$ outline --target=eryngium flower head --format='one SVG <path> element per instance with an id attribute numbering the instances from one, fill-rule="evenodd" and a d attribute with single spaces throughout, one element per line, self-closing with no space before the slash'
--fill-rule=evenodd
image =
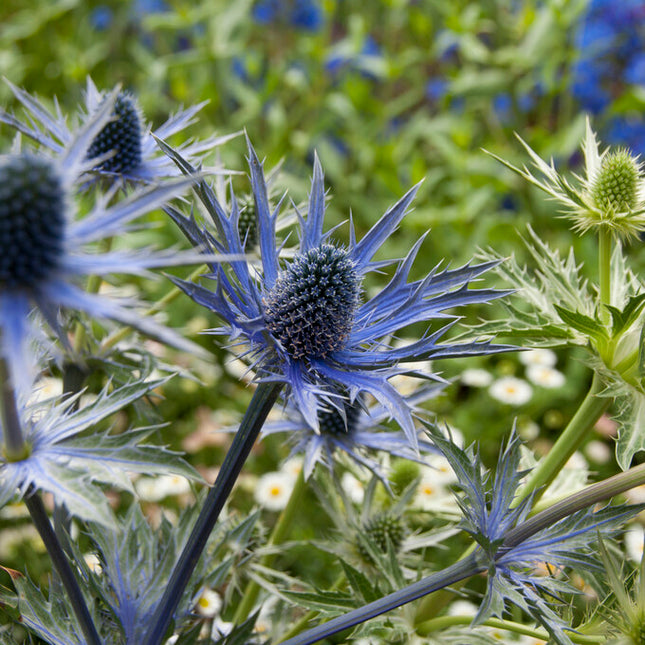
<path id="1" fill-rule="evenodd" d="M 389 381 L 396 374 L 415 373 L 415 368 L 405 363 L 451 356 L 489 353 L 499 349 L 484 341 L 454 345 L 437 343 L 456 317 L 443 312 L 465 304 L 486 302 L 503 294 L 493 290 L 468 290 L 468 283 L 491 267 L 492 263 L 440 271 L 435 267 L 424 279 L 408 282 L 408 276 L 423 237 L 398 264 L 388 284 L 373 297 L 365 299 L 362 286 L 365 275 L 389 263 L 373 261 L 375 253 L 401 222 L 416 192 L 416 186 L 387 211 L 359 242 L 350 223 L 350 243 L 346 247 L 332 240 L 331 232 L 323 233 L 325 198 L 322 167 L 316 157 L 306 219 L 298 212 L 301 231 L 299 248 L 292 260 L 281 262 L 275 228 L 281 205 L 271 212 L 262 166 L 249 143 L 249 162 L 260 238 L 261 270 L 245 261 L 231 263 L 229 272 L 214 265 L 208 277 L 215 281 L 214 289 L 182 281 L 176 283 L 198 302 L 220 315 L 228 325 L 212 333 L 228 334 L 245 348 L 245 357 L 259 380 L 284 382 L 289 388 L 290 395 L 309 426 L 319 432 L 321 411 L 335 408 L 343 412 L 346 398 L 352 404 L 363 391 L 375 397 L 404 430 L 411 445 L 416 449 L 419 444 L 409 405 Z M 245 252 L 239 230 L 239 207 L 233 197 L 229 213 L 206 186 L 200 184 L 200 197 L 213 217 L 220 238 L 199 229 L 195 222 L 174 211 L 170 213 L 194 245 L 210 245 L 219 252 L 238 254 Z M 406 346 L 394 348 L 388 340 L 410 324 L 445 318 L 452 322 Z M 424 378 L 439 378 L 426 373 Z"/>
<path id="2" fill-rule="evenodd" d="M 97 254 L 91 248 L 96 242 L 121 233 L 132 220 L 162 205 L 185 190 L 191 182 L 183 179 L 135 192 L 126 199 L 108 207 L 113 194 L 98 198 L 93 208 L 82 219 L 76 219 L 75 203 L 72 197 L 73 188 L 88 168 L 87 150 L 92 140 L 110 118 L 111 101 L 106 101 L 57 157 L 21 151 L 17 146 L 14 153 L 0 156 L 0 357 L 8 361 L 11 374 L 17 386 L 30 384 L 31 352 L 29 346 L 30 340 L 42 336 L 41 325 L 29 314 L 33 304 L 67 347 L 68 339 L 59 316 L 59 309 L 77 309 L 95 317 L 113 319 L 189 351 L 194 351 L 196 347 L 163 327 L 136 314 L 132 301 L 120 301 L 84 292 L 74 284 L 77 278 L 90 274 L 105 275 L 112 272 L 142 274 L 151 268 L 195 261 L 197 253 L 175 254 L 115 251 Z"/>
<path id="3" fill-rule="evenodd" d="M 387 407 L 372 399 L 367 404 L 360 395 L 352 404 L 345 400 L 342 411 L 335 408 L 320 411 L 318 415 L 318 429 L 311 427 L 295 405 L 287 405 L 284 420 L 267 422 L 263 427 L 263 435 L 286 432 L 293 445 L 289 458 L 304 454 L 304 478 L 310 478 L 317 463 L 323 463 L 332 471 L 337 459 L 337 453 L 345 453 L 358 465 L 369 469 L 387 485 L 387 481 L 379 460 L 372 454 L 378 451 L 388 453 L 393 456 L 424 463 L 423 459 L 411 447 L 409 441 L 402 432 L 389 429 L 383 425 L 390 415 Z M 412 409 L 417 409 L 420 404 L 437 395 L 445 387 L 441 382 L 423 386 L 405 398 L 405 403 Z M 437 452 L 435 446 L 426 441 L 418 440 L 419 449 L 426 452 Z"/>
<path id="4" fill-rule="evenodd" d="M 79 112 L 83 123 L 94 120 L 95 113 L 100 110 L 107 99 L 113 106 L 110 118 L 96 134 L 87 149 L 88 159 L 95 159 L 94 163 L 88 164 L 87 170 L 108 180 L 121 185 L 125 182 L 148 183 L 179 174 L 176 166 L 159 150 L 154 137 L 166 140 L 194 123 L 196 114 L 205 106 L 204 102 L 169 117 L 167 121 L 154 131 L 143 119 L 142 113 L 134 96 L 126 92 L 119 92 L 115 100 L 97 89 L 92 80 L 87 78 L 84 106 Z M 23 123 L 11 114 L 0 111 L 0 121 L 10 125 L 55 153 L 60 155 L 76 137 L 56 103 L 56 114 L 50 113 L 47 108 L 36 99 L 7 81 L 16 99 L 23 105 L 28 117 L 28 123 Z M 186 157 L 196 161 L 203 155 L 236 135 L 219 136 L 200 142 L 188 142 L 179 148 Z"/>
<path id="5" fill-rule="evenodd" d="M 607 149 L 600 153 L 599 145 L 587 119 L 585 139 L 582 144 L 585 161 L 585 177 L 574 176 L 578 185 L 574 186 L 556 170 L 552 161 L 548 164 L 543 160 L 518 136 L 542 178 L 537 177 L 525 166 L 520 169 L 499 157 L 492 155 L 509 168 L 544 191 L 560 204 L 563 214 L 573 220 L 573 229 L 580 233 L 595 229 L 605 229 L 621 240 L 636 238 L 645 228 L 645 181 L 642 165 L 635 156 L 623 148 L 612 152 Z"/>

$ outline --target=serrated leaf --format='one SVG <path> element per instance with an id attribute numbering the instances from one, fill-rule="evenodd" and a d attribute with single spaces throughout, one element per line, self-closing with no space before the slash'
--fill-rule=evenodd
<path id="1" fill-rule="evenodd" d="M 645 304 L 645 292 L 635 296 L 629 297 L 627 304 L 623 310 L 613 306 L 607 305 L 606 306 L 610 313 L 612 318 L 612 334 L 615 336 L 627 330 L 638 318 Z"/>
<path id="2" fill-rule="evenodd" d="M 351 587 L 362 599 L 365 604 L 376 600 L 381 597 L 377 589 L 364 574 L 353 567 L 341 559 L 341 563 L 346 577 Z"/>
<path id="3" fill-rule="evenodd" d="M 645 433 L 643 429 L 645 425 L 645 395 L 632 387 L 624 389 L 625 393 L 616 400 L 619 410 L 618 414 L 614 417 L 618 424 L 618 438 L 616 446 L 616 458 L 619 465 L 623 470 L 627 470 L 630 466 L 633 457 L 637 452 L 645 450 Z"/>
<path id="4" fill-rule="evenodd" d="M 554 308 L 563 322 L 583 335 L 593 339 L 598 342 L 606 341 L 609 337 L 605 326 L 597 320 L 581 313 L 577 311 L 568 310 L 554 303 Z"/>

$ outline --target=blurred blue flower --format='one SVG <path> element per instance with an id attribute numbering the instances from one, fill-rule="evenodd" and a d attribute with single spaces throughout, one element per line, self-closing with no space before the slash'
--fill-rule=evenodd
<path id="1" fill-rule="evenodd" d="M 145 274 L 150 268 L 196 262 L 196 253 L 154 253 L 149 249 L 137 251 L 112 251 L 97 255 L 95 242 L 122 234 L 130 222 L 184 192 L 192 181 L 182 179 L 134 192 L 125 200 L 111 204 L 116 189 L 96 199 L 95 206 L 80 219 L 76 219 L 73 190 L 94 162 L 86 157 L 89 145 L 109 120 L 115 96 L 113 92 L 74 135 L 62 133 L 66 145 L 56 144 L 56 155 L 25 153 L 16 144 L 11 154 L 0 155 L 0 221 L 2 225 L 0 239 L 0 356 L 8 361 L 14 384 L 28 387 L 31 382 L 30 367 L 32 363 L 31 340 L 44 341 L 41 322 L 29 314 L 33 304 L 68 349 L 69 342 L 59 316 L 59 309 L 76 309 L 96 317 L 116 320 L 188 351 L 195 351 L 195 346 L 169 330 L 136 313 L 134 300 L 119 300 L 83 291 L 73 283 L 82 276 L 116 273 Z"/>
<path id="2" fill-rule="evenodd" d="M 168 4 L 163 0 L 135 0 L 134 5 L 134 13 L 139 16 L 144 16 L 147 14 L 162 13 L 168 10 Z"/>
<path id="3" fill-rule="evenodd" d="M 112 23 L 113 17 L 113 12 L 111 8 L 105 5 L 101 5 L 93 10 L 90 15 L 90 21 L 94 28 L 99 31 L 103 31 L 109 28 Z"/>
<path id="4" fill-rule="evenodd" d="M 438 101 L 444 97 L 449 86 L 448 81 L 444 78 L 438 77 L 434 77 L 427 82 L 426 87 L 426 95 L 428 99 L 434 102 Z"/>
<path id="5" fill-rule="evenodd" d="M 416 186 L 390 208 L 359 242 L 350 223 L 350 240 L 348 248 L 331 240 L 331 232 L 323 233 L 325 198 L 322 168 L 316 157 L 306 219 L 300 213 L 300 246 L 290 262 L 281 263 L 275 228 L 282 203 L 271 212 L 262 166 L 249 143 L 249 163 L 259 231 L 262 271 L 248 261 L 232 262 L 229 271 L 215 265 L 207 278 L 214 280 L 213 289 L 180 280 L 175 281 L 192 299 L 220 315 L 227 324 L 211 333 L 229 335 L 259 380 L 285 382 L 292 401 L 312 429 L 320 430 L 319 412 L 334 409 L 342 414 L 347 400 L 351 405 L 363 391 L 375 397 L 404 430 L 410 444 L 416 449 L 419 443 L 409 404 L 389 381 L 394 375 L 407 373 L 441 381 L 432 373 L 418 374 L 411 362 L 452 356 L 488 353 L 503 349 L 484 342 L 445 345 L 438 342 L 456 318 L 444 312 L 469 303 L 483 303 L 504 294 L 494 290 L 468 290 L 468 283 L 494 265 L 490 263 L 440 271 L 435 267 L 424 279 L 408 282 L 409 272 L 425 236 L 418 240 L 405 259 L 399 260 L 388 284 L 372 298 L 363 298 L 363 276 L 393 262 L 373 261 L 375 253 L 401 222 L 416 192 Z M 233 199 L 229 215 L 211 190 L 208 194 L 200 187 L 201 197 L 212 216 L 220 239 L 198 228 L 194 220 L 170 213 L 192 243 L 201 246 L 207 242 L 217 252 L 244 254 L 244 245 L 239 232 L 239 208 Z M 425 333 L 420 340 L 401 347 L 392 347 L 388 341 L 406 326 L 435 319 L 451 321 L 432 333 Z"/>
<path id="6" fill-rule="evenodd" d="M 317 463 L 324 463 L 331 471 L 336 461 L 333 456 L 337 451 L 344 452 L 359 465 L 367 468 L 385 482 L 385 477 L 378 460 L 370 456 L 371 452 L 379 451 L 403 458 L 423 462 L 402 433 L 388 429 L 383 425 L 390 415 L 386 407 L 373 400 L 371 404 L 364 404 L 363 397 L 359 397 L 351 404 L 345 403 L 342 411 L 335 409 L 319 412 L 319 426 L 317 430 L 309 425 L 297 407 L 288 404 L 285 411 L 286 418 L 278 421 L 269 421 L 263 427 L 262 434 L 266 436 L 282 432 L 288 433 L 288 439 L 293 445 L 290 456 L 304 455 L 304 473 L 306 480 L 310 477 Z M 411 409 L 439 394 L 444 387 L 443 382 L 421 387 L 415 392 L 404 398 Z M 436 446 L 419 439 L 419 448 L 424 451 L 437 452 Z"/>
<path id="7" fill-rule="evenodd" d="M 154 137 L 164 140 L 176 134 L 193 123 L 196 115 L 207 103 L 204 102 L 170 116 L 167 121 L 154 131 L 144 123 L 140 109 L 134 96 L 126 92 L 119 92 L 114 102 L 112 115 L 87 148 L 87 154 L 91 157 L 96 157 L 98 161 L 87 166 L 87 170 L 121 186 L 126 182 L 151 183 L 165 177 L 176 176 L 180 174 L 176 166 L 158 148 Z M 7 81 L 15 96 L 27 112 L 29 123 L 23 123 L 10 114 L 0 111 L 0 122 L 5 122 L 57 154 L 61 154 L 74 138 L 75 134 L 70 128 L 65 117 L 58 111 L 54 116 L 36 99 Z M 238 134 L 213 137 L 203 141 L 189 142 L 180 147 L 184 155 L 195 163 L 205 154 Z M 84 121 L 93 120 L 95 112 L 100 111 L 106 99 L 105 93 L 99 91 L 88 76 L 85 97 L 85 103 L 81 116 Z"/>
<path id="8" fill-rule="evenodd" d="M 317 0 L 257 0 L 252 9 L 253 18 L 258 24 L 268 25 L 272 23 L 283 23 L 307 31 L 318 31 L 324 25 L 324 16 L 322 8 Z"/>
<path id="9" fill-rule="evenodd" d="M 357 52 L 355 42 L 348 40 L 342 41 L 331 50 L 325 62 L 325 69 L 330 75 L 336 77 L 345 72 L 357 72 L 367 79 L 377 80 L 385 75 L 386 69 L 386 63 L 380 47 L 374 38 L 368 34 L 364 39 L 361 48 Z"/>

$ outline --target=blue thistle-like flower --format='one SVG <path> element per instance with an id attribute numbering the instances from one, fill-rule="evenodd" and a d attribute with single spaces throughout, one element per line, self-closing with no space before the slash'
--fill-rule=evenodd
<path id="1" fill-rule="evenodd" d="M 332 241 L 331 232 L 323 233 L 325 198 L 322 168 L 316 156 L 306 219 L 298 212 L 301 231 L 299 248 L 292 260 L 282 267 L 275 231 L 281 203 L 271 212 L 262 166 L 249 142 L 249 160 L 260 238 L 261 270 L 249 261 L 233 261 L 227 271 L 223 265 L 211 265 L 212 271 L 207 277 L 215 281 L 214 289 L 181 280 L 175 281 L 191 298 L 223 317 L 227 325 L 210 333 L 229 335 L 243 350 L 243 354 L 259 381 L 281 381 L 288 385 L 290 396 L 311 428 L 320 431 L 320 412 L 334 408 L 342 412 L 346 401 L 352 404 L 362 392 L 372 395 L 402 427 L 412 448 L 419 446 L 409 404 L 389 381 L 395 374 L 416 373 L 413 361 L 496 352 L 506 348 L 483 342 L 452 344 L 438 342 L 457 317 L 445 311 L 470 303 L 485 303 L 506 293 L 498 290 L 468 290 L 469 282 L 492 267 L 492 263 L 441 271 L 435 266 L 424 279 L 408 282 L 409 273 L 425 235 L 398 264 L 388 284 L 372 298 L 363 298 L 362 283 L 365 275 L 389 263 L 373 261 L 374 255 L 402 220 L 418 188 L 413 188 L 389 209 L 359 242 L 350 223 L 350 241 L 347 247 Z M 229 213 L 219 202 L 214 192 L 202 181 L 198 192 L 217 229 L 219 240 L 174 209 L 168 211 L 193 244 L 236 256 L 245 252 L 239 230 L 239 208 L 233 195 Z M 388 340 L 408 325 L 435 319 L 449 320 L 443 327 L 402 348 L 390 345 Z M 165 147 L 166 152 L 188 173 L 191 168 L 177 152 Z M 422 374 L 423 378 L 442 380 L 434 374 Z"/>
<path id="2" fill-rule="evenodd" d="M 151 183 L 166 177 L 178 176 L 179 172 L 174 164 L 159 151 L 155 138 L 166 140 L 194 123 L 195 115 L 205 106 L 204 102 L 170 116 L 166 122 L 154 131 L 145 122 L 135 97 L 131 93 L 120 91 L 113 103 L 113 109 L 109 120 L 95 136 L 87 150 L 88 158 L 97 160 L 88 166 L 86 170 L 115 182 Z M 11 114 L 0 111 L 0 122 L 4 122 L 57 154 L 62 154 L 76 137 L 56 103 L 56 114 L 52 114 L 36 99 L 23 90 L 6 81 L 18 101 L 22 104 L 29 118 L 29 123 L 23 123 Z M 240 133 L 194 142 L 187 142 L 179 148 L 186 157 L 196 163 L 204 155 Z M 85 94 L 85 104 L 80 114 L 83 122 L 91 121 L 109 97 L 98 89 L 88 76 Z"/>
<path id="3" fill-rule="evenodd" d="M 395 456 L 424 463 L 423 459 L 412 449 L 408 440 L 401 432 L 388 429 L 383 425 L 389 416 L 388 408 L 373 400 L 370 404 L 363 402 L 360 396 L 351 404 L 345 401 L 343 410 L 332 409 L 319 412 L 319 425 L 317 431 L 308 424 L 296 406 L 288 405 L 285 411 L 285 419 L 265 423 L 262 432 L 265 436 L 286 431 L 293 445 L 290 458 L 304 453 L 304 476 L 309 479 L 317 463 L 324 463 L 331 471 L 336 460 L 334 456 L 337 451 L 344 452 L 359 465 L 369 469 L 384 482 L 385 477 L 378 461 L 369 455 L 373 452 L 380 451 Z M 441 382 L 423 386 L 404 399 L 412 409 L 438 394 L 445 387 Z M 419 448 L 424 451 L 437 452 L 436 446 L 426 441 L 419 440 Z"/>
<path id="4" fill-rule="evenodd" d="M 68 348 L 67 334 L 59 316 L 59 309 L 76 309 L 95 317 L 116 320 L 175 346 L 193 352 L 196 347 L 168 329 L 136 314 L 133 300 L 119 300 L 85 292 L 75 285 L 77 278 L 88 275 L 105 275 L 112 272 L 142 275 L 152 268 L 190 263 L 200 260 L 197 253 L 156 253 L 149 250 L 96 253 L 92 249 L 96 242 L 122 233 L 132 220 L 160 206 L 185 191 L 192 181 L 185 179 L 175 179 L 165 184 L 136 191 L 124 200 L 108 207 L 114 192 L 98 197 L 93 209 L 78 221 L 71 193 L 88 169 L 87 151 L 92 141 L 110 119 L 111 101 L 107 101 L 56 156 L 23 152 L 16 146 L 14 152 L 0 157 L 0 357 L 7 361 L 15 385 L 30 387 L 32 355 L 29 345 L 32 339 L 42 340 L 42 330 L 38 321 L 30 315 L 33 305 Z"/>

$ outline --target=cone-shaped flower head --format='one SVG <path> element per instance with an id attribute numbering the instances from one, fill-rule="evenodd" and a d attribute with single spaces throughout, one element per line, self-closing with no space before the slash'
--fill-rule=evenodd
<path id="1" fill-rule="evenodd" d="M 142 164 L 142 127 L 141 118 L 134 97 L 125 92 L 120 92 L 116 99 L 111 121 L 107 123 L 93 141 L 88 151 L 88 158 L 93 159 L 107 156 L 106 160 L 97 165 L 96 169 L 111 173 L 126 175 L 136 171 Z"/>
<path id="2" fill-rule="evenodd" d="M 5 288 L 35 287 L 52 273 L 58 270 L 64 251 L 66 197 L 62 179 L 52 160 L 27 153 L 7 156 L 0 163 L 0 285 Z"/>
<path id="3" fill-rule="evenodd" d="M 148 183 L 155 182 L 162 178 L 179 175 L 178 169 L 158 148 L 155 139 L 168 139 L 194 123 L 196 114 L 204 107 L 204 103 L 179 111 L 154 131 L 146 124 L 135 96 L 127 92 L 120 91 L 115 100 L 97 89 L 89 77 L 86 86 L 84 106 L 79 110 L 82 123 L 94 120 L 95 113 L 101 110 L 105 101 L 109 100 L 113 108 L 109 119 L 95 136 L 87 150 L 88 159 L 97 161 L 88 165 L 87 170 L 121 186 L 124 182 L 137 183 Z M 0 111 L 0 121 L 10 125 L 55 153 L 59 154 L 70 145 L 76 135 L 56 104 L 56 114 L 50 113 L 47 108 L 32 96 L 7 81 L 10 88 L 27 113 L 29 123 L 24 123 L 10 114 Z M 196 162 L 207 153 L 239 133 L 197 142 L 188 142 L 180 148 L 186 157 Z"/>
<path id="4" fill-rule="evenodd" d="M 411 445 L 417 449 L 418 441 L 409 405 L 389 381 L 394 375 L 416 371 L 405 363 L 433 358 L 498 351 L 488 343 L 442 344 L 437 343 L 449 324 L 405 347 L 392 347 L 387 340 L 412 323 L 456 317 L 443 312 L 467 303 L 484 302 L 503 294 L 490 290 L 468 290 L 468 283 L 493 265 L 465 266 L 452 271 L 433 269 L 425 279 L 408 282 L 409 271 L 424 238 L 420 239 L 396 268 L 388 284 L 371 299 L 364 298 L 362 285 L 366 274 L 391 263 L 373 261 L 375 253 L 398 226 L 417 192 L 416 186 L 387 211 L 359 242 L 350 223 L 350 243 L 346 246 L 332 240 L 331 232 L 324 233 L 325 195 L 322 167 L 316 157 L 307 216 L 300 215 L 300 246 L 291 260 L 281 259 L 275 231 L 281 205 L 271 212 L 262 165 L 249 143 L 249 160 L 260 242 L 261 272 L 251 262 L 233 262 L 229 271 L 215 267 L 209 277 L 215 280 L 215 289 L 176 281 L 189 295 L 224 318 L 229 326 L 214 332 L 229 334 L 246 348 L 246 358 L 260 380 L 283 381 L 289 387 L 289 395 L 311 428 L 320 431 L 320 411 L 337 409 L 342 412 L 345 400 L 352 404 L 363 391 L 375 397 L 404 430 Z M 192 242 L 201 246 L 210 243 L 219 252 L 238 254 L 245 252 L 239 229 L 239 208 L 234 197 L 228 214 L 211 190 L 209 195 L 201 186 L 201 197 L 213 217 L 220 239 L 196 227 L 195 221 L 173 214 L 175 220 Z M 429 373 L 426 378 L 441 379 Z"/>
<path id="5" fill-rule="evenodd" d="M 573 185 L 556 170 L 553 161 L 546 163 L 520 138 L 534 165 L 543 177 L 536 176 L 524 166 L 520 169 L 497 156 L 492 155 L 509 168 L 544 191 L 560 204 L 563 214 L 573 220 L 573 229 L 580 233 L 595 229 L 605 229 L 621 240 L 636 238 L 645 228 L 645 179 L 642 166 L 638 159 L 625 149 L 599 151 L 599 145 L 587 119 L 586 133 L 582 146 L 585 159 L 585 177 L 574 176 L 578 185 Z"/>
<path id="6" fill-rule="evenodd" d="M 42 328 L 29 312 L 34 304 L 65 346 L 69 342 L 59 316 L 59 309 L 77 309 L 96 317 L 113 319 L 134 327 L 161 340 L 194 352 L 195 347 L 167 329 L 135 314 L 132 301 L 119 301 L 84 292 L 75 285 L 77 277 L 91 274 L 104 275 L 112 272 L 142 274 L 149 268 L 194 262 L 199 257 L 195 252 L 174 254 L 114 251 L 98 255 L 91 248 L 95 242 L 121 233 L 132 220 L 158 207 L 185 191 L 191 182 L 185 179 L 138 191 L 124 200 L 108 206 L 113 194 L 97 198 L 95 205 L 84 217 L 77 219 L 73 191 L 88 169 L 87 151 L 93 139 L 109 121 L 114 95 L 85 124 L 58 155 L 50 156 L 21 151 L 17 145 L 13 153 L 0 157 L 0 358 L 6 360 L 16 385 L 30 385 L 30 370 L 33 360 L 29 346 L 31 339 L 42 340 Z"/>

